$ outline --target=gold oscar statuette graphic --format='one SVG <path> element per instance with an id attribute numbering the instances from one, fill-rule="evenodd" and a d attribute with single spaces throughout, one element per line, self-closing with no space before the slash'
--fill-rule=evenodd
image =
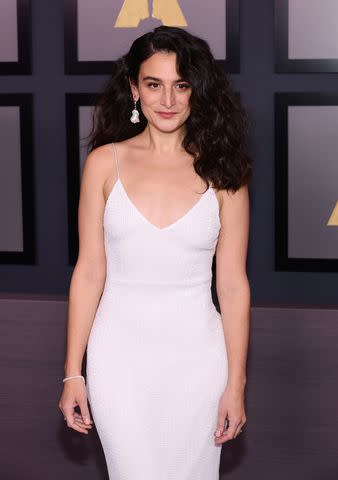
<path id="1" fill-rule="evenodd" d="M 114 27 L 119 28 L 134 28 L 138 27 L 140 21 L 150 17 L 149 12 L 148 0 L 124 0 L 123 4 L 116 20 Z M 187 26 L 187 22 L 177 0 L 152 0 L 152 12 L 151 16 L 161 21 L 163 25 L 172 26 Z"/>
<path id="2" fill-rule="evenodd" d="M 172 26 L 187 26 L 187 22 L 179 5 L 177 0 L 153 0 L 153 8 L 152 17 L 153 17 L 161 21 L 163 25 Z"/>
<path id="3" fill-rule="evenodd" d="M 331 214 L 327 224 L 329 226 L 338 226 L 338 200 Z"/>
<path id="4" fill-rule="evenodd" d="M 145 19 L 149 17 L 148 0 L 124 0 L 123 4 L 116 20 L 114 27 L 121 28 L 133 28 L 137 27 L 140 21 Z"/>

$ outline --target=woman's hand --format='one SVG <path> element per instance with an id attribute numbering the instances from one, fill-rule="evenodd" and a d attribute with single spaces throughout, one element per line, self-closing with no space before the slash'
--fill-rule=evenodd
<path id="1" fill-rule="evenodd" d="M 216 444 L 220 444 L 232 439 L 236 438 L 244 424 L 246 423 L 246 418 L 244 406 L 244 389 L 233 388 L 228 384 L 219 400 L 218 415 L 217 428 L 214 434 Z M 228 421 L 227 425 L 224 424 Z"/>
<path id="2" fill-rule="evenodd" d="M 82 433 L 89 434 L 88 429 L 92 429 L 92 421 L 90 418 L 87 399 L 87 393 L 85 384 L 81 378 L 76 378 L 65 381 L 63 391 L 59 403 L 59 407 L 63 414 L 68 426 Z M 80 406 L 81 415 L 73 409 L 77 406 Z"/>

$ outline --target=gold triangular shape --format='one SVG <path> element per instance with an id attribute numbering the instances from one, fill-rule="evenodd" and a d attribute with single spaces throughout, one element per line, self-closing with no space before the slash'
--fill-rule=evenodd
<path id="1" fill-rule="evenodd" d="M 139 26 L 140 21 L 150 17 L 149 12 L 148 0 L 124 0 L 123 4 L 118 15 L 114 25 L 115 28 L 135 28 Z M 163 25 L 170 26 L 178 26 L 180 27 L 187 26 L 187 22 L 177 0 L 153 0 L 152 5 L 153 10 L 152 13 L 152 17 L 160 20 Z"/>
<path id="2" fill-rule="evenodd" d="M 125 0 L 121 8 L 115 23 L 114 27 L 119 28 L 134 28 L 138 27 L 140 21 L 149 17 L 148 0 Z"/>
<path id="3" fill-rule="evenodd" d="M 153 8 L 152 17 L 153 17 L 161 21 L 163 25 L 170 26 L 187 26 L 187 22 L 179 5 L 177 0 L 153 0 Z"/>
<path id="4" fill-rule="evenodd" d="M 338 226 L 338 200 L 331 214 L 327 223 L 327 225 L 336 226 Z"/>

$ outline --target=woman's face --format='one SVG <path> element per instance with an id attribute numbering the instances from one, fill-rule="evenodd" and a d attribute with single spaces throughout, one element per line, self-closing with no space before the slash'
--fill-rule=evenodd
<path id="1" fill-rule="evenodd" d="M 178 129 L 184 124 L 190 113 L 190 108 L 189 101 L 191 94 L 191 86 L 179 76 L 176 70 L 176 54 L 173 52 L 157 52 L 141 64 L 138 80 L 138 87 L 130 83 L 132 93 L 134 100 L 140 99 L 141 108 L 149 123 L 159 130 L 166 132 L 170 132 Z"/>

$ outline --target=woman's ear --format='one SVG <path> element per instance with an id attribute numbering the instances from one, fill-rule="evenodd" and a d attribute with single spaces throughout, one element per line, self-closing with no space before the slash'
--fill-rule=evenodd
<path id="1" fill-rule="evenodd" d="M 131 94 L 134 100 L 137 101 L 139 99 L 139 95 L 137 86 L 129 79 L 129 83 L 131 91 Z"/>

